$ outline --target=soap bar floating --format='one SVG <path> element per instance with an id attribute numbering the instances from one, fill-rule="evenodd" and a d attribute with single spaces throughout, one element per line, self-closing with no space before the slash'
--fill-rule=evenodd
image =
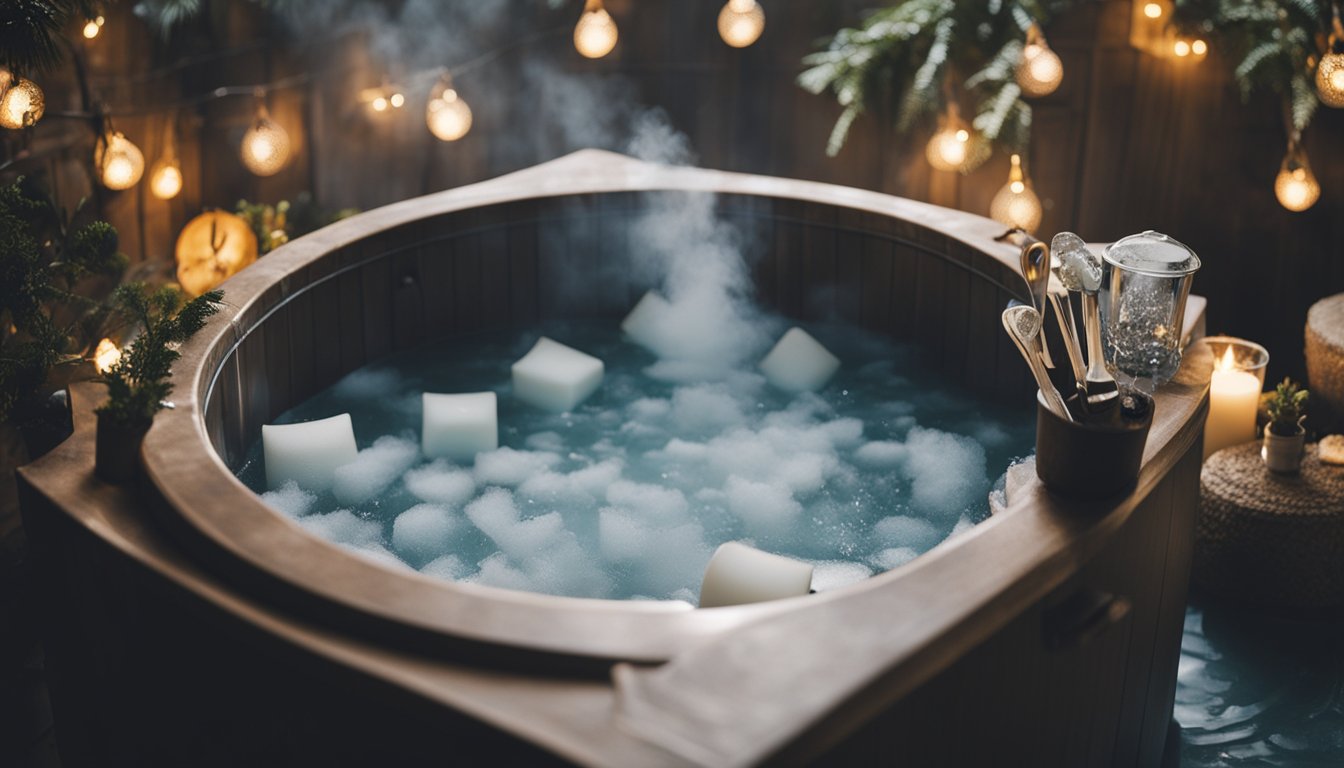
<path id="1" fill-rule="evenodd" d="M 656 353 L 662 346 L 659 342 L 667 332 L 668 324 L 666 319 L 671 309 L 669 302 L 654 291 L 648 291 L 622 321 L 621 329 L 633 342 Z"/>
<path id="2" fill-rule="evenodd" d="M 358 453 L 351 419 L 347 412 L 326 419 L 287 425 L 262 425 L 263 452 L 268 488 L 275 489 L 289 481 L 296 481 L 301 488 L 313 492 L 324 491 L 331 487 L 336 469 L 355 460 Z"/>
<path id="3" fill-rule="evenodd" d="M 699 606 L 705 608 L 754 603 L 809 594 L 813 573 L 813 565 L 759 550 L 737 542 L 727 542 L 718 547 L 707 566 L 702 583 Z"/>
<path id="4" fill-rule="evenodd" d="M 770 383 L 781 389 L 794 392 L 816 391 L 824 387 L 840 366 L 840 360 L 809 334 L 800 328 L 794 327 L 786 332 L 758 365 Z"/>
<path id="5" fill-rule="evenodd" d="M 445 458 L 456 461 L 471 461 L 478 452 L 495 450 L 498 446 L 497 400 L 495 392 L 455 394 L 426 393 L 422 394 L 423 409 L 422 432 L 422 452 L 428 458 Z"/>
<path id="6" fill-rule="evenodd" d="M 521 400 L 539 408 L 559 412 L 570 411 L 600 387 L 604 373 L 604 363 L 597 358 L 543 336 L 525 356 L 512 365 L 513 393 Z"/>

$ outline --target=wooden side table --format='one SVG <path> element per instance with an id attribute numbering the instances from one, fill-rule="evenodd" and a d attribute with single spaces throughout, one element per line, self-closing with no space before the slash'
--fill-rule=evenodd
<path id="1" fill-rule="evenodd" d="M 1307 445 L 1300 475 L 1285 475 L 1269 472 L 1260 458 L 1259 441 L 1222 449 L 1208 459 L 1201 473 L 1201 498 L 1192 576 L 1200 587 L 1235 600 L 1276 608 L 1305 609 L 1344 609 L 1344 468 L 1320 463 L 1314 443 Z"/>

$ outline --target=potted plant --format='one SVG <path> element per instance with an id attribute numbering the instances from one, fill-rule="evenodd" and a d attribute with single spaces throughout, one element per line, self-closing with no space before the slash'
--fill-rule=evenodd
<path id="1" fill-rule="evenodd" d="M 72 428 L 65 388 L 70 382 L 94 377 L 88 359 L 109 321 L 108 306 L 87 294 L 108 291 L 125 267 L 125 257 L 117 251 L 117 231 L 106 222 L 96 221 L 76 226 L 71 219 L 81 219 L 83 204 L 68 218 L 32 180 L 22 178 L 0 189 L 0 425 L 22 434 L 29 460 L 43 455 L 70 434 Z"/>
<path id="2" fill-rule="evenodd" d="M 1261 455 L 1267 467 L 1272 471 L 1284 473 L 1295 473 L 1299 471 L 1304 448 L 1305 432 L 1302 423 L 1306 416 L 1308 392 L 1286 377 L 1278 386 L 1267 402 L 1267 410 L 1270 420 L 1265 428 Z"/>
<path id="3" fill-rule="evenodd" d="M 118 287 L 113 299 L 124 314 L 141 326 L 141 332 L 101 380 L 108 386 L 108 400 L 97 409 L 95 472 L 103 480 L 116 483 L 129 481 L 135 474 L 140 445 L 152 422 L 154 415 L 165 406 L 164 402 L 173 389 L 169 379 L 172 364 L 181 356 L 176 347 L 199 331 L 210 316 L 216 313 L 223 294 L 213 290 L 184 303 L 182 292 L 173 286 L 152 290 L 137 282 Z"/>

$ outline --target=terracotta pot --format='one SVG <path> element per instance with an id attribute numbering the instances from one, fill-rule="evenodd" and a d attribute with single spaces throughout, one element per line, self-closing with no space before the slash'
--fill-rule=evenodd
<path id="1" fill-rule="evenodd" d="M 95 456 L 95 475 L 107 483 L 124 484 L 134 479 L 138 469 L 139 455 L 142 443 L 152 423 L 148 421 L 128 425 L 112 421 L 100 412 L 97 417 L 96 451 Z"/>
<path id="2" fill-rule="evenodd" d="M 1268 469 L 1275 472 L 1293 474 L 1299 472 L 1304 449 L 1305 431 L 1303 427 L 1297 426 L 1295 434 L 1288 436 L 1279 435 L 1271 431 L 1270 425 L 1265 425 L 1261 455 Z"/>

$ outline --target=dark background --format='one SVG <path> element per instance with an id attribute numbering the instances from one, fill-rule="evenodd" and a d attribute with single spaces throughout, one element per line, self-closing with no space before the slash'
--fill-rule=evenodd
<path id="1" fill-rule="evenodd" d="M 297 156 L 283 172 L 266 180 L 249 175 L 237 160 L 237 146 L 256 102 L 244 96 L 210 100 L 177 110 L 178 145 L 185 176 L 184 194 L 166 203 L 150 196 L 146 179 L 130 191 L 113 193 L 89 183 L 92 132 L 87 122 L 54 114 L 83 108 L 73 60 L 38 78 L 48 94 L 48 116 L 26 137 L 6 132 L 0 162 L 25 148 L 33 154 L 0 172 L 6 178 L 21 172 L 45 176 L 67 206 L 90 194 L 121 232 L 123 248 L 146 271 L 167 266 L 178 229 L 204 206 L 231 208 L 239 198 L 271 203 L 309 189 L 324 207 L 372 207 L 506 173 L 584 146 L 625 147 L 623 125 L 636 104 L 661 107 L 688 139 L 701 166 L 818 180 L 873 189 L 984 214 L 1006 177 L 1008 160 L 1002 151 L 968 177 L 931 170 L 922 156 L 926 134 L 898 137 L 883 103 L 859 120 L 838 158 L 823 153 L 838 108 L 830 97 L 810 95 L 794 84 L 801 58 L 838 27 L 858 23 L 873 2 L 764 2 L 768 23 L 762 40 L 746 50 L 731 49 L 719 40 L 714 22 L 723 0 L 608 0 L 622 36 L 614 53 L 599 61 L 582 60 L 573 50 L 569 34 L 581 3 L 553 8 L 541 0 L 508 0 L 464 20 L 465 4 L 444 4 L 444 30 L 414 39 L 375 40 L 347 29 L 349 18 L 278 20 L 248 2 L 222 3 L 165 39 L 154 35 L 122 2 L 111 9 L 101 36 L 88 44 L 74 33 L 95 101 L 105 102 L 118 115 L 115 125 L 144 150 L 148 167 L 159 157 L 169 105 L 225 85 L 250 85 L 308 71 L 311 81 L 270 94 L 271 113 L 291 133 Z M 1304 141 L 1323 190 L 1321 201 L 1306 213 L 1290 213 L 1276 203 L 1272 187 L 1286 143 L 1279 100 L 1267 93 L 1243 103 L 1216 43 L 1205 61 L 1159 59 L 1129 47 L 1130 2 L 1087 3 L 1060 16 L 1045 31 L 1066 66 L 1063 86 L 1037 102 L 1028 170 L 1047 209 L 1041 234 L 1069 229 L 1097 242 L 1150 228 L 1167 232 L 1193 247 L 1205 262 L 1194 290 L 1210 298 L 1209 329 L 1259 341 L 1271 350 L 1270 377 L 1303 376 L 1303 324 L 1310 303 L 1344 288 L 1344 110 L 1320 109 Z M 439 143 L 426 130 L 422 111 L 432 77 L 413 73 L 430 65 L 454 65 L 508 46 L 499 56 L 458 77 L 456 85 L 476 113 L 472 132 L 460 142 Z M 405 109 L 374 116 L 356 100 L 359 89 L 377 85 L 385 72 L 407 85 Z M 404 5 L 365 3 L 378 9 L 394 20 Z"/>

